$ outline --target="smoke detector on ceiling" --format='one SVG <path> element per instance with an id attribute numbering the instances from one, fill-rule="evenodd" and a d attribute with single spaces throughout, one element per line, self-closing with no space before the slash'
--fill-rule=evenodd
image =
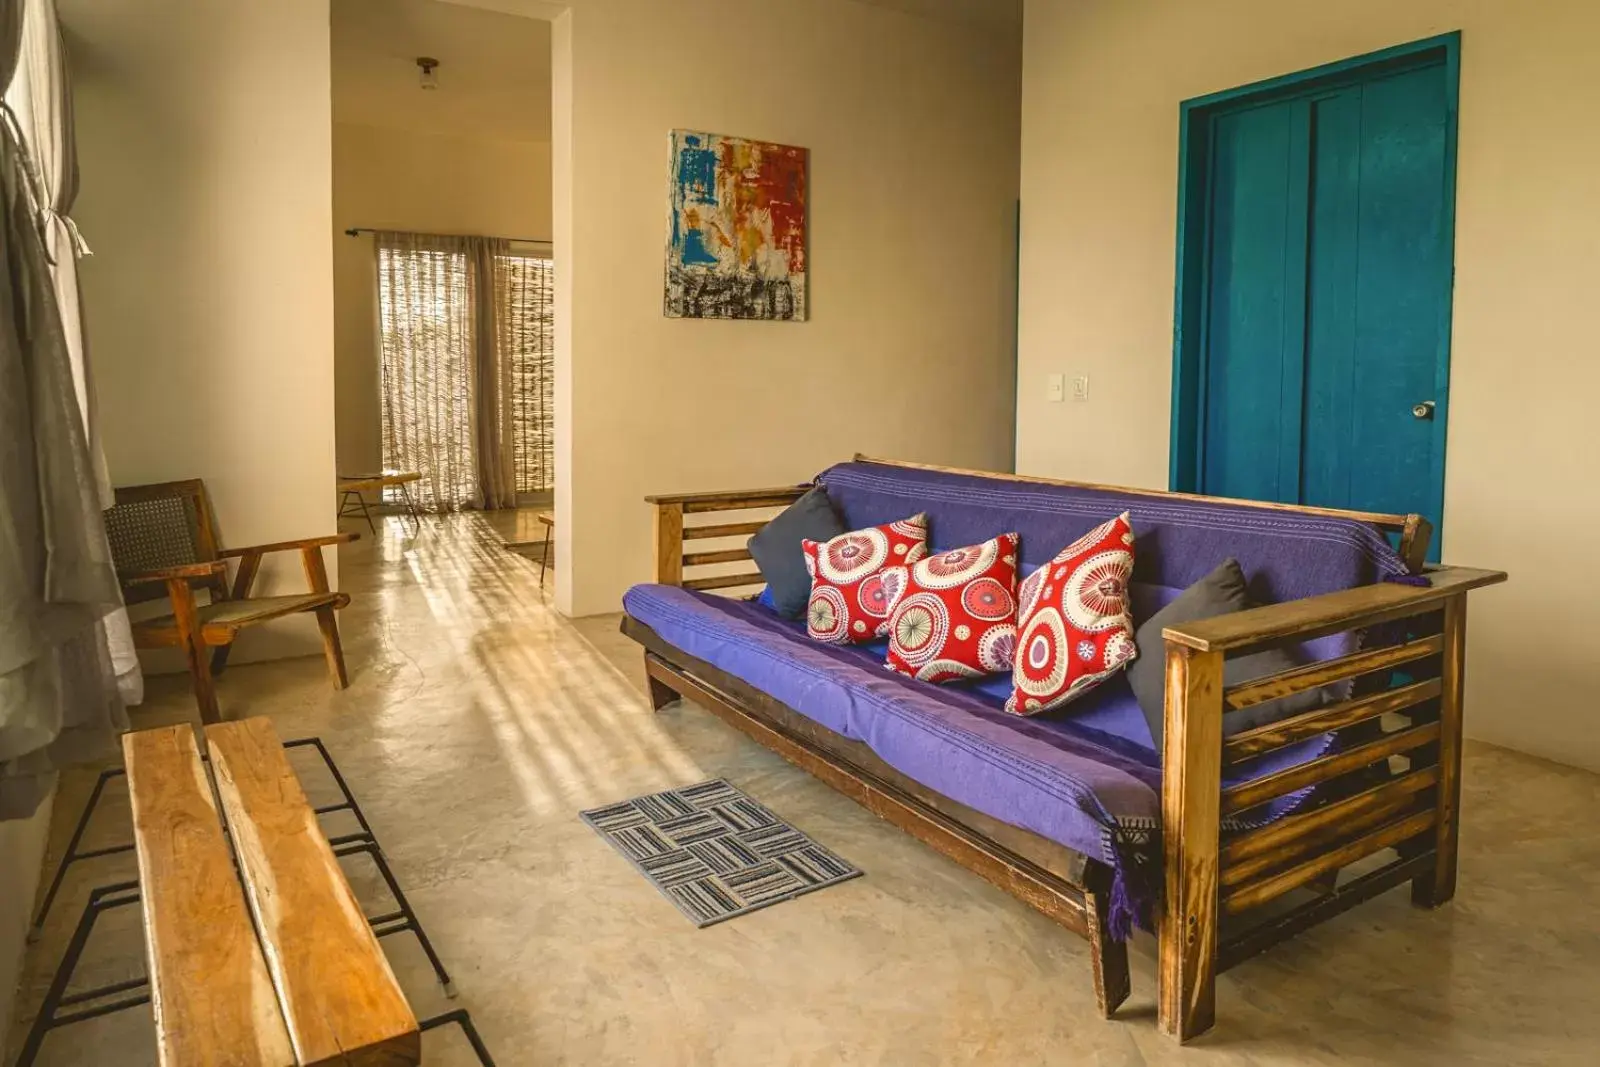
<path id="1" fill-rule="evenodd" d="M 429 57 L 417 57 L 416 62 L 419 72 L 419 80 L 420 88 L 424 90 L 436 90 L 438 86 L 438 80 L 436 72 L 439 63 L 437 59 Z"/>

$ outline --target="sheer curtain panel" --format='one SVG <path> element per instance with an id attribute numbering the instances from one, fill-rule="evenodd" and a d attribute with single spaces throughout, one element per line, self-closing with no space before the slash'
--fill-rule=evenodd
<path id="1" fill-rule="evenodd" d="M 421 472 L 420 504 L 434 510 L 515 507 L 521 494 L 546 492 L 552 485 L 552 273 L 549 257 L 517 253 L 504 239 L 378 232 L 377 241 L 384 467 Z"/>

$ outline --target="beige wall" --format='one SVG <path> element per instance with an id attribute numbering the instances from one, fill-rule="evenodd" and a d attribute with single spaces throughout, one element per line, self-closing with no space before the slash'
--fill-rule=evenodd
<path id="1" fill-rule="evenodd" d="M 82 284 L 107 457 L 114 483 L 127 484 L 200 476 L 208 482 L 225 542 L 239 545 L 333 532 L 334 467 L 328 0 L 237 0 L 223 5 L 151 0 L 132 5 L 60 0 L 73 62 L 82 188 L 75 214 L 95 254 L 82 265 Z M 306 616 L 242 637 L 237 658 L 316 649 L 315 621 Z M 291 556 L 263 573 L 263 592 L 304 588 L 299 559 Z"/>
<path id="2" fill-rule="evenodd" d="M 1028 0 L 1024 51 L 1018 468 L 1031 473 L 1165 487 L 1167 472 L 1179 101 L 1449 30 L 1462 30 L 1455 302 L 1443 553 L 1446 561 L 1507 569 L 1510 585 L 1475 595 L 1469 652 L 1468 729 L 1477 736 L 1567 762 L 1600 769 L 1600 734 L 1592 729 L 1593 698 L 1586 682 L 1600 644 L 1600 620 L 1591 609 L 1600 587 L 1600 559 L 1594 551 L 1600 504 L 1585 463 L 1600 365 L 1594 357 L 1594 264 L 1600 252 L 1600 140 L 1592 105 L 1600 96 L 1600 65 L 1594 61 L 1600 6 L 1586 0 L 1547 0 L 1536 5 L 1464 0 L 1355 0 L 1323 5 L 1243 0 L 1117 2 L 1113 0 Z M 1088 403 L 1045 403 L 1045 375 L 1092 375 Z"/>
<path id="3" fill-rule="evenodd" d="M 1009 465 L 1013 430 L 1014 252 L 1019 76 L 1016 35 L 935 21 L 846 0 L 783 4 L 721 0 L 579 0 L 556 24 L 556 183 L 557 223 L 558 295 L 558 604 L 575 614 L 615 611 L 627 585 L 649 577 L 652 542 L 645 493 L 772 484 L 802 479 L 858 450 L 922 460 L 992 467 Z M 678 126 L 797 144 L 810 149 L 810 322 L 803 323 L 673 321 L 662 314 L 668 132 Z"/>
<path id="4" fill-rule="evenodd" d="M 342 123 L 333 124 L 333 244 L 337 447 L 339 470 L 349 472 L 376 470 L 381 464 L 381 421 L 375 330 L 377 312 L 373 241 L 368 234 L 353 239 L 342 232 L 352 227 L 550 239 L 551 233 L 550 147 L 548 143 L 449 136 Z"/>

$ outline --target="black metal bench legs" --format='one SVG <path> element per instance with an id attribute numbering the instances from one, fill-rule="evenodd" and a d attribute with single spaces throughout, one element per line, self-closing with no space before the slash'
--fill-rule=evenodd
<path id="1" fill-rule="evenodd" d="M 20 1052 L 15 1067 L 31 1067 L 48 1033 L 55 1029 L 145 1004 L 150 1001 L 147 976 L 68 994 L 67 988 L 85 949 L 99 915 L 105 911 L 140 903 L 139 883 L 135 881 L 102 886 L 93 890 Z M 59 1009 L 97 1001 L 141 988 L 144 993 L 58 1015 Z"/>

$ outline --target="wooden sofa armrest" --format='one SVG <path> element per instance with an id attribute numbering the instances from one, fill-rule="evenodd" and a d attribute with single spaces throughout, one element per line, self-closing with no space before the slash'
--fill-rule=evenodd
<path id="1" fill-rule="evenodd" d="M 1303 641 L 1357 627 L 1367 626 L 1435 609 L 1449 598 L 1472 589 L 1505 581 L 1505 572 L 1462 567 L 1442 567 L 1426 572 L 1428 587 L 1384 582 L 1280 604 L 1270 605 L 1166 628 L 1162 633 L 1169 646 L 1176 644 L 1198 651 L 1240 654 L 1268 645 Z"/>
<path id="2" fill-rule="evenodd" d="M 1162 795 L 1163 900 L 1159 926 L 1160 1026 L 1182 1041 L 1209 1028 L 1214 1016 L 1215 974 L 1271 943 L 1377 892 L 1410 879 L 1415 902 L 1431 907 L 1450 899 L 1455 885 L 1467 591 L 1506 580 L 1504 572 L 1444 566 L 1427 572 L 1428 586 L 1382 583 L 1165 628 L 1166 679 Z M 1442 632 L 1353 653 L 1229 687 L 1223 682 L 1226 657 L 1442 610 Z M 1436 658 L 1439 667 L 1418 671 L 1410 683 L 1324 705 L 1273 723 L 1224 736 L 1223 717 L 1230 711 L 1387 668 Z M 1222 941 L 1219 917 L 1246 912 L 1337 875 L 1344 867 L 1397 845 L 1405 852 L 1327 896 L 1293 908 L 1254 931 Z M 1263 775 L 1224 785 L 1225 768 L 1292 744 L 1357 725 L 1362 728 L 1334 749 Z M 1223 819 L 1312 787 L 1333 786 L 1329 802 L 1222 840 Z M 1394 711 L 1410 715 L 1410 725 L 1384 734 L 1377 720 Z M 1407 756 L 1408 768 L 1400 777 L 1374 776 L 1394 756 Z"/>
<path id="3" fill-rule="evenodd" d="M 747 546 L 689 552 L 685 550 L 685 541 L 741 537 L 747 538 L 765 526 L 765 520 L 709 524 L 685 525 L 685 515 L 717 512 L 780 508 L 793 503 L 812 487 L 808 483 L 780 487 L 646 496 L 645 501 L 654 507 L 654 582 L 677 585 L 694 590 L 740 589 L 761 585 L 765 581 L 756 570 L 684 578 L 685 567 L 715 566 L 751 560 Z"/>

